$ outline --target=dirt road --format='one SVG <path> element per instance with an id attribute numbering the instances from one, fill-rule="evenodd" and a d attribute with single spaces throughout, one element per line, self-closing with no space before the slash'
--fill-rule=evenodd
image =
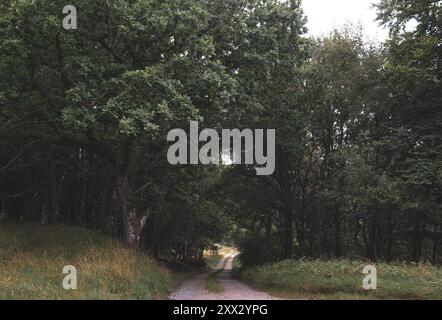
<path id="1" fill-rule="evenodd" d="M 236 255 L 232 254 L 223 257 L 213 271 L 195 277 L 184 282 L 178 290 L 168 298 L 172 300 L 275 300 L 279 298 L 273 297 L 266 293 L 255 290 L 240 281 L 233 279 L 231 274 L 232 268 L 232 262 Z M 222 269 L 223 271 L 219 273 L 218 279 L 224 290 L 222 293 L 213 293 L 206 290 L 206 280 L 209 275 Z"/>

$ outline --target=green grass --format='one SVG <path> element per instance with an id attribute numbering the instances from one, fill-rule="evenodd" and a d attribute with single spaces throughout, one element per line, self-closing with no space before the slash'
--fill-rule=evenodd
<path id="1" fill-rule="evenodd" d="M 298 261 L 288 260 L 274 264 L 242 270 L 239 274 L 244 280 L 273 294 L 288 298 L 339 299 L 411 299 L 442 299 L 442 269 L 429 265 L 421 265 L 402 263 L 395 263 L 391 264 L 383 263 L 376 264 L 377 270 L 377 290 L 366 291 L 362 287 L 362 281 L 365 276 L 362 271 L 367 262 L 343 260 L 327 261 L 317 260 L 313 261 L 305 260 Z"/>
<path id="2" fill-rule="evenodd" d="M 208 255 L 204 257 L 204 259 L 208 268 L 211 270 L 213 270 L 217 265 L 220 260 L 223 256 L 219 255 Z"/>
<path id="3" fill-rule="evenodd" d="M 209 275 L 206 280 L 206 288 L 209 292 L 216 293 L 221 293 L 225 290 L 224 289 L 220 283 L 219 280 L 219 274 L 224 270 L 217 270 Z"/>
<path id="4" fill-rule="evenodd" d="M 223 271 L 222 269 L 216 270 L 213 269 L 216 269 L 215 268 L 223 257 L 223 255 L 219 254 L 221 255 L 207 255 L 204 257 L 206 264 L 209 269 L 214 271 L 206 278 L 205 284 L 206 288 L 209 292 L 216 293 L 222 293 L 224 290 L 220 283 L 218 278 L 219 274 Z"/>
<path id="5" fill-rule="evenodd" d="M 124 248 L 121 243 L 99 233 L 79 228 L 63 226 L 44 226 L 27 224 L 25 225 L 0 225 L 0 300 L 9 299 L 109 299 L 157 299 L 166 298 L 168 294 L 182 279 L 182 275 L 172 273 L 148 257 L 138 252 Z M 62 272 L 65 265 L 72 265 L 76 267 L 78 272 L 78 290 L 65 290 L 62 286 L 62 281 L 65 276 Z"/>

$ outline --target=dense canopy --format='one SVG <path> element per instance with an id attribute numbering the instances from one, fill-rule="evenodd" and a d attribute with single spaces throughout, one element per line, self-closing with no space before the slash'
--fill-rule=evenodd
<path id="1" fill-rule="evenodd" d="M 216 242 L 232 242 L 242 247 L 244 261 L 251 264 L 290 258 L 313 257 L 359 257 L 376 260 L 442 261 L 442 8 L 439 0 L 383 0 L 379 6 L 379 22 L 390 28 L 390 39 L 381 46 L 368 44 L 362 35 L 350 29 L 333 32 L 328 37 L 313 39 L 308 37 L 300 1 L 254 0 L 75 0 L 70 3 L 78 9 L 78 29 L 66 30 L 62 26 L 64 0 L 2 0 L 0 4 L 0 221 L 28 221 L 46 224 L 63 223 L 100 229 L 156 256 L 167 254 L 188 261 L 200 259 L 203 249 Z M 253 165 L 231 166 L 198 165 L 174 166 L 167 162 L 167 133 L 174 128 L 187 128 L 192 120 L 207 128 L 267 128 L 276 130 L 276 170 L 272 176 L 256 176 Z M 418 26 L 411 31 L 405 27 L 412 19 Z"/>

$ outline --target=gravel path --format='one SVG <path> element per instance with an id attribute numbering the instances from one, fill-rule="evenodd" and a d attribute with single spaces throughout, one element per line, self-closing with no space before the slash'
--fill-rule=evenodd
<path id="1" fill-rule="evenodd" d="M 222 258 L 213 271 L 195 277 L 184 282 L 178 290 L 168 298 L 172 300 L 275 300 L 279 298 L 273 297 L 266 293 L 255 290 L 240 281 L 233 279 L 231 274 L 232 268 L 232 262 L 236 255 L 232 254 Z M 222 269 L 223 269 L 218 278 L 220 283 L 225 290 L 221 293 L 213 293 L 206 290 L 205 286 L 207 277 L 211 274 Z"/>

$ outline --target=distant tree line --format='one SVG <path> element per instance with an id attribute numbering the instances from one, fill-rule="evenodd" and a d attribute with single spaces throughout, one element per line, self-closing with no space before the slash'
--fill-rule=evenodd
<path id="1" fill-rule="evenodd" d="M 239 243 L 246 261 L 252 264 L 290 258 L 313 257 L 337 258 L 341 257 L 440 263 L 442 259 L 442 112 L 442 7 L 439 1 L 426 0 L 380 1 L 379 22 L 391 29 L 388 41 L 381 45 L 369 44 L 357 30 L 340 30 L 320 39 L 308 39 L 300 1 L 220 0 L 174 0 L 158 1 L 126 0 L 70 1 L 78 10 L 78 30 L 64 30 L 62 26 L 64 0 L 23 1 L 7 0 L 0 3 L 0 221 L 74 224 L 102 230 L 122 239 L 131 247 L 140 247 L 155 256 L 173 255 L 184 261 L 199 261 L 203 249 L 218 241 Z M 258 177 L 253 166 L 172 166 L 167 162 L 167 132 L 174 128 L 187 128 L 192 119 L 207 128 L 276 128 L 276 169 L 274 175 Z"/>

